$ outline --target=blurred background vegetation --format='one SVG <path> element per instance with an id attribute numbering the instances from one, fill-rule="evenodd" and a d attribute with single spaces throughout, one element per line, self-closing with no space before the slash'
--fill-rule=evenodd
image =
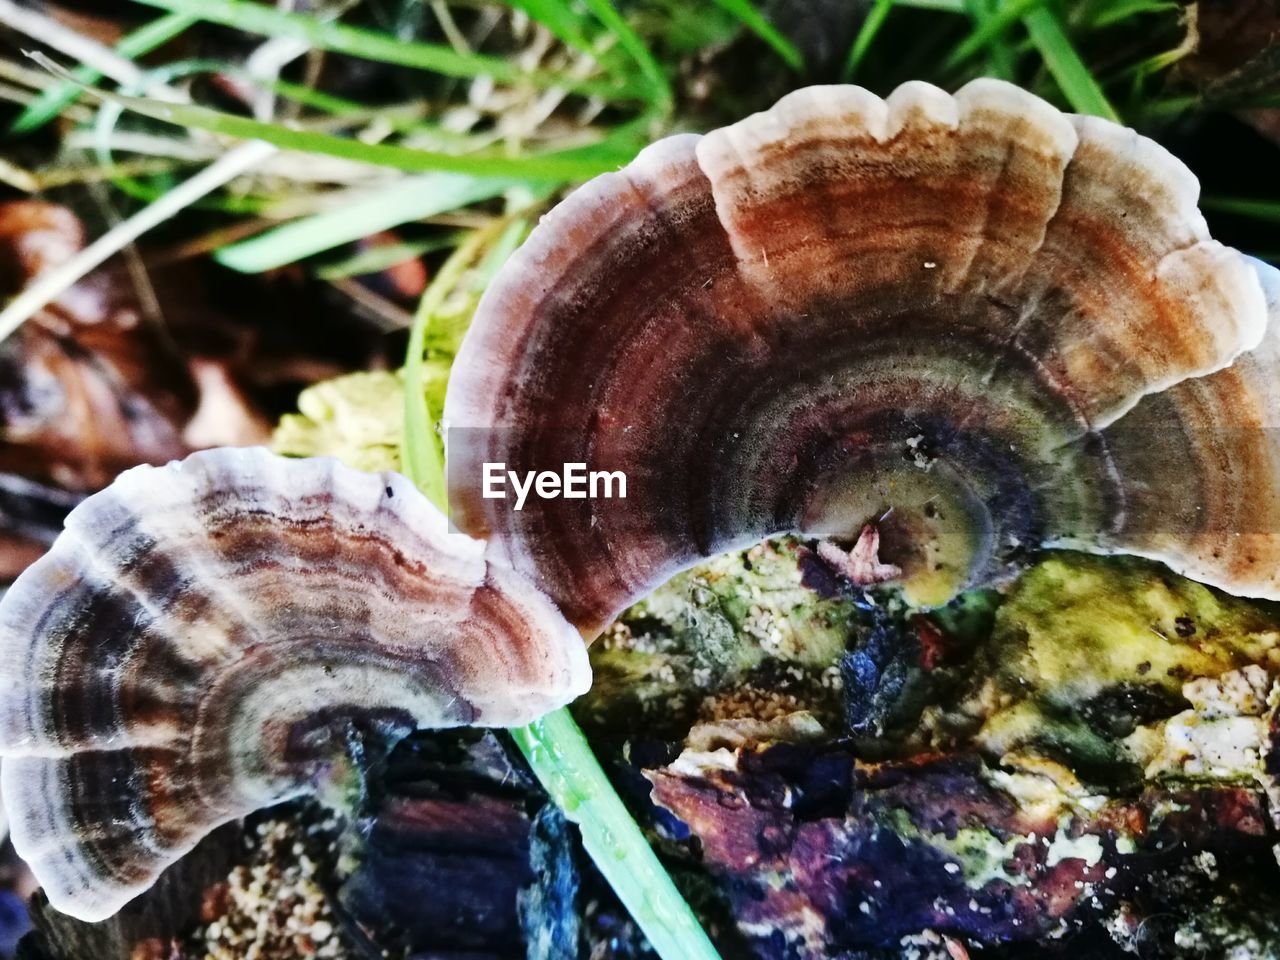
<path id="1" fill-rule="evenodd" d="M 11 192 L 63 200 L 92 187 L 103 222 L 120 220 L 248 137 L 280 147 L 198 202 L 149 242 L 164 262 L 207 256 L 226 269 L 253 276 L 299 263 L 309 279 L 334 286 L 385 328 L 405 327 L 405 297 L 367 297 L 352 281 L 419 261 L 427 272 L 468 234 L 503 217 L 536 217 L 565 187 L 627 162 L 642 146 L 667 133 L 713 127 L 766 107 L 788 90 L 811 83 L 855 81 L 883 94 L 907 79 L 924 79 L 951 90 L 977 75 L 1008 78 L 1066 108 L 1118 119 L 1164 141 L 1199 173 L 1222 237 L 1265 257 L 1280 255 L 1261 225 L 1280 221 L 1280 192 L 1274 178 L 1280 109 L 1277 7 L 1260 0 L 1217 0 L 1191 5 L 1163 0 L 698 0 L 512 0 L 508 3 L 433 0 L 70 0 L 58 5 L 27 1 L 22 8 L 101 45 L 102 60 L 76 71 L 75 80 L 124 95 L 105 99 L 51 73 L 82 58 L 51 32 L 8 16 L 0 76 L 7 141 L 0 175 Z M 498 231 L 488 245 L 501 251 L 513 241 Z"/>

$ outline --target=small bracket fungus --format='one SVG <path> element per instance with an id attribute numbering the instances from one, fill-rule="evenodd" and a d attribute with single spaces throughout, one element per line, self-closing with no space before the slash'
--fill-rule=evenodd
<path id="1" fill-rule="evenodd" d="M 457 360 L 447 401 L 453 505 L 458 522 L 535 580 L 589 636 L 633 600 L 701 558 L 790 530 L 854 540 L 865 523 L 883 515 L 879 560 L 902 569 L 906 588 L 919 602 L 942 602 L 963 586 L 1005 578 L 1030 548 L 1053 546 L 1150 556 L 1185 574 L 1239 594 L 1280 597 L 1280 387 L 1280 297 L 1263 293 L 1276 272 L 1212 240 L 1197 207 L 1198 183 L 1181 163 L 1148 138 L 1101 119 L 1066 115 L 1010 84 L 979 79 L 952 96 L 922 83 L 905 84 L 884 101 L 855 86 L 814 87 L 788 95 L 772 109 L 705 136 L 681 135 L 654 144 L 622 171 L 593 180 L 548 215 L 487 291 Z M 524 471 L 578 461 L 628 476 L 626 501 L 545 501 L 518 513 L 479 492 L 485 461 Z"/>
<path id="2" fill-rule="evenodd" d="M 0 605 L 0 782 L 17 852 L 28 862 L 56 908 L 86 921 L 109 917 L 217 825 L 278 801 L 335 785 L 366 740 L 388 743 L 415 728 L 524 725 L 586 690 L 591 676 L 582 639 L 544 596 L 518 575 L 485 559 L 483 543 L 446 531 L 445 518 L 400 475 L 359 473 L 331 459 L 288 460 L 256 448 L 202 452 L 163 468 L 136 467 L 73 511 L 51 551 L 22 575 Z"/>

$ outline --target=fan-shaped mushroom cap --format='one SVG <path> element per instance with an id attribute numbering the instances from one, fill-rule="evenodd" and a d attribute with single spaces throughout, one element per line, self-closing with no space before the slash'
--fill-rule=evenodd
<path id="1" fill-rule="evenodd" d="M 1189 378 L 1161 392 L 1146 396 L 1126 415 L 1100 433 L 1115 486 L 1123 495 L 1120 512 L 1111 527 L 1086 536 L 1061 536 L 1059 544 L 1103 552 L 1136 554 L 1162 561 L 1181 574 L 1240 595 L 1280 599 L 1280 271 L 1254 260 L 1271 318 L 1262 342 L 1221 371 L 1200 378 Z"/>
<path id="2" fill-rule="evenodd" d="M 1279 596 L 1280 526 L 1264 528 L 1248 560 L 1231 547 L 1241 517 L 1276 511 L 1277 460 L 1246 448 L 1276 409 L 1274 391 L 1239 365 L 1208 385 L 1189 380 L 1220 370 L 1261 342 L 1268 319 L 1258 266 L 1210 239 L 1196 205 L 1198 184 L 1182 164 L 1149 139 L 1107 121 L 1066 115 L 1005 82 L 980 80 L 951 96 L 923 83 L 905 84 L 884 101 L 856 87 L 815 87 L 789 95 L 768 111 L 704 136 L 673 136 L 573 194 L 544 220 L 487 292 L 460 353 L 448 397 L 451 496 L 457 521 L 534 578 L 588 634 L 680 567 L 785 530 L 854 537 L 867 520 L 880 520 L 884 560 L 902 567 L 917 599 L 940 602 L 962 585 L 1001 577 L 1026 548 L 1055 543 L 1147 554 L 1234 592 Z M 577 463 L 627 474 L 627 500 L 531 499 L 521 511 L 482 494 L 482 464 L 523 472 Z M 1168 459 L 1190 452 L 1196 457 L 1170 477 Z M 1135 413 L 1143 435 L 1121 429 Z"/>
<path id="3" fill-rule="evenodd" d="M 521 725 L 570 700 L 589 686 L 589 667 L 581 638 L 544 597 L 517 574 L 486 561 L 482 543 L 445 532 L 444 518 L 402 476 L 358 473 L 331 459 L 289 460 L 256 448 L 202 452 L 164 468 L 136 467 L 73 511 L 52 550 L 19 578 L 0 605 L 0 782 L 15 844 L 58 909 L 88 921 L 110 916 L 219 823 L 317 788 L 370 733 L 393 738 L 417 727 Z"/>

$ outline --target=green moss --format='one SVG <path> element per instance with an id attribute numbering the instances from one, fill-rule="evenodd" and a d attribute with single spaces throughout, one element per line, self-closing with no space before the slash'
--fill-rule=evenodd
<path id="1" fill-rule="evenodd" d="M 946 604 L 933 610 L 931 614 L 932 619 L 943 632 L 967 648 L 972 648 L 989 640 L 993 630 L 996 612 L 1003 601 L 1002 595 L 994 589 L 977 589 L 962 593 Z"/>
<path id="2" fill-rule="evenodd" d="M 727 675 L 740 675 L 769 658 L 821 670 L 836 662 L 847 645 L 853 605 L 845 600 L 824 598 L 802 582 L 801 559 L 806 548 L 794 538 L 778 538 L 746 551 L 720 555 L 672 579 L 623 617 L 654 616 L 668 622 L 698 663 Z"/>
<path id="3" fill-rule="evenodd" d="M 625 727 L 630 719 L 650 711 L 675 719 L 675 714 L 684 712 L 685 703 L 681 694 L 690 684 L 688 658 L 656 651 L 650 652 L 598 645 L 591 650 L 593 674 L 592 687 L 575 706 L 581 721 L 591 726 L 614 722 Z"/>
<path id="4" fill-rule="evenodd" d="M 708 699 L 739 697 L 738 706 L 723 702 L 722 707 L 736 717 L 751 699 L 760 704 L 774 692 L 788 698 L 785 709 L 810 709 L 828 718 L 838 714 L 838 687 L 832 677 L 851 637 L 854 606 L 847 600 L 822 596 L 803 582 L 802 564 L 808 550 L 799 540 L 783 537 L 743 551 L 719 556 L 675 577 L 629 610 L 592 648 L 593 688 L 575 708 L 582 722 L 597 732 L 605 725 L 632 731 L 639 716 L 649 734 L 681 737 L 700 712 L 717 712 Z"/>

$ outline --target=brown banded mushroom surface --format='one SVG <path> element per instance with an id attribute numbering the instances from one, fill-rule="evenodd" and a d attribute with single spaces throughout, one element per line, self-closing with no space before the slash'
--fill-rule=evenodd
<path id="1" fill-rule="evenodd" d="M 952 96 L 926 84 L 906 83 L 884 101 L 856 87 L 814 87 L 788 95 L 772 109 L 705 136 L 681 135 L 654 144 L 626 168 L 585 185 L 546 218 L 488 291 L 457 360 L 446 406 L 454 516 L 542 586 L 588 636 L 596 634 L 622 608 L 699 559 L 790 530 L 853 540 L 869 521 L 877 525 L 882 565 L 901 567 L 908 591 L 920 602 L 941 602 L 966 585 L 995 582 L 1015 571 L 1029 549 L 1052 546 L 1154 557 L 1181 573 L 1241 595 L 1280 597 L 1280 449 L 1273 436 L 1280 409 L 1274 373 L 1280 352 L 1280 294 L 1275 271 L 1211 240 L 1197 207 L 1198 183 L 1182 164 L 1155 143 L 1111 122 L 1064 114 L 1011 84 L 979 79 Z M 532 499 L 523 509 L 481 495 L 484 462 L 522 473 L 577 462 L 628 476 L 627 500 Z"/>
<path id="2" fill-rule="evenodd" d="M 446 531 L 444 517 L 400 475 L 360 473 L 329 459 L 288 460 L 259 449 L 220 449 L 163 468 L 137 467 L 74 510 L 53 549 L 17 581 L 0 605 L 0 782 L 16 846 L 58 909 L 87 921 L 109 917 L 217 825 L 293 796 L 344 788 L 360 758 L 416 728 L 525 724 L 587 689 L 590 673 L 582 640 L 544 596 L 513 572 L 486 560 L 482 543 Z"/>

